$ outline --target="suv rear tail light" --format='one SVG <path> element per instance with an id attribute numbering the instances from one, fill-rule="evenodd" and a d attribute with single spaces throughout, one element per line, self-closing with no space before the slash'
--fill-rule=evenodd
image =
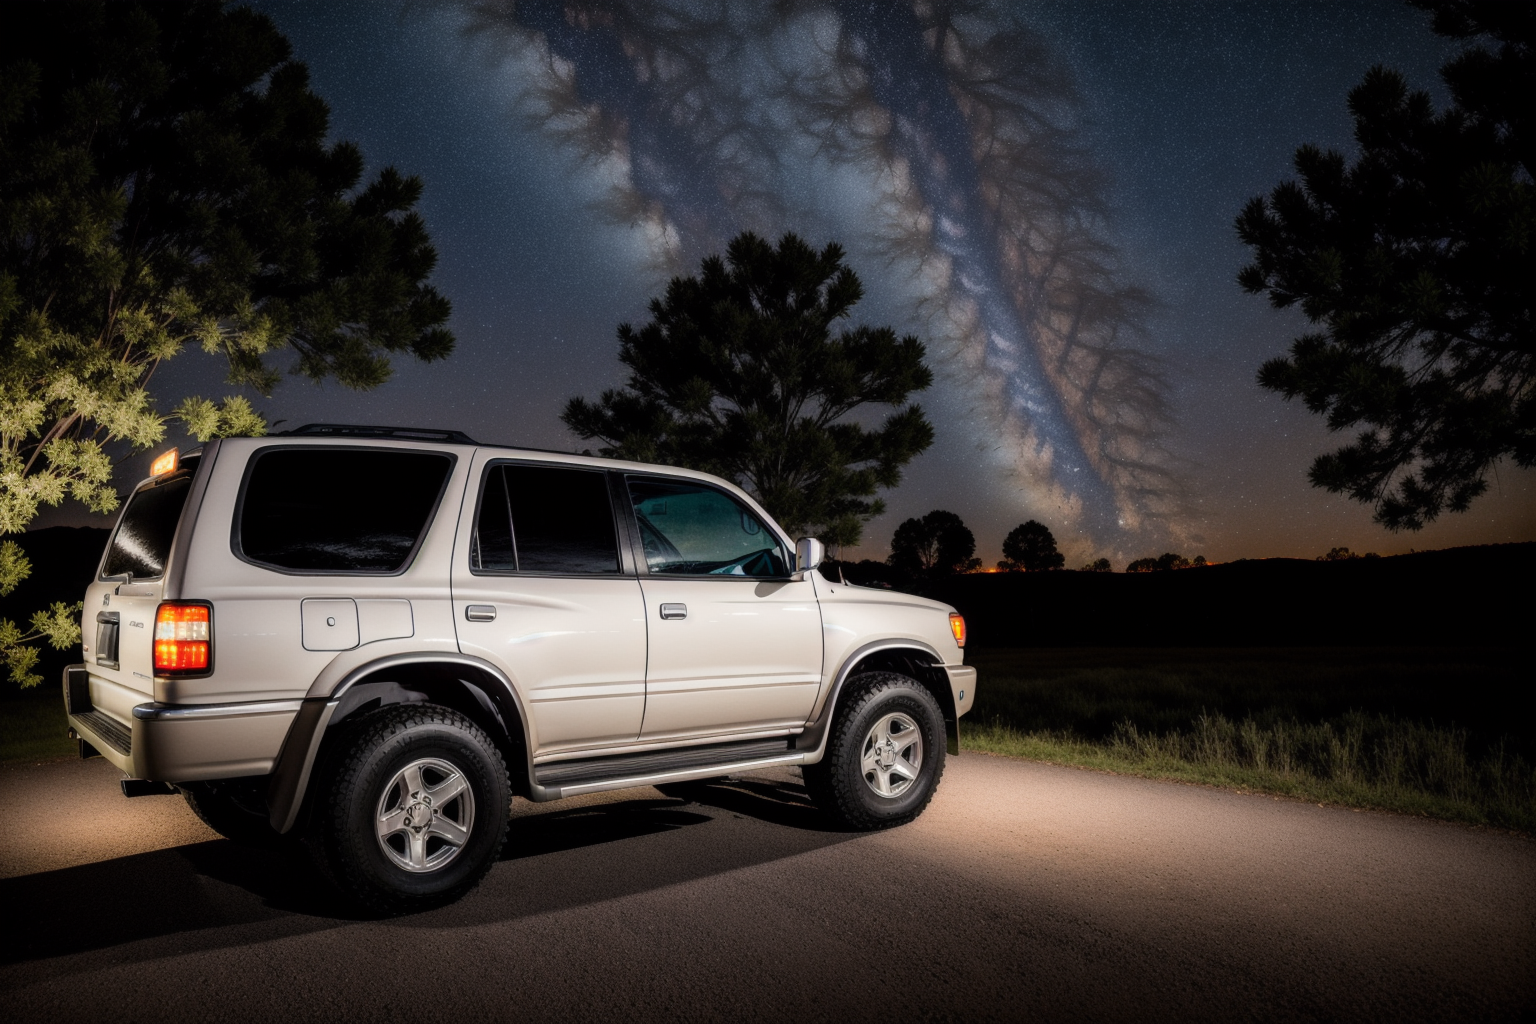
<path id="1" fill-rule="evenodd" d="M 966 641 L 966 625 L 963 616 L 957 613 L 950 613 L 949 620 L 951 630 L 958 647 L 964 648 Z"/>
<path id="2" fill-rule="evenodd" d="M 157 674 L 206 674 L 211 670 L 212 654 L 211 606 L 206 603 L 167 602 L 160 605 L 157 611 L 154 635 L 154 669 Z"/>

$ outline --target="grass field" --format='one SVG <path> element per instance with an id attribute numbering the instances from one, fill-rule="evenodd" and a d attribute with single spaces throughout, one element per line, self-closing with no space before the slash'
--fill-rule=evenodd
<path id="1" fill-rule="evenodd" d="M 1185 780 L 1354 806 L 1411 813 L 1536 832 L 1536 733 L 1529 653 L 1495 649 L 1199 649 L 1018 649 L 974 651 L 967 660 L 979 669 L 977 704 L 963 724 L 963 745 L 968 749 L 1154 777 Z"/>
<path id="2" fill-rule="evenodd" d="M 33 761 L 78 754 L 76 744 L 66 737 L 68 727 L 59 686 L 46 684 L 18 693 L 13 684 L 5 683 L 9 690 L 0 701 L 0 762 Z"/>

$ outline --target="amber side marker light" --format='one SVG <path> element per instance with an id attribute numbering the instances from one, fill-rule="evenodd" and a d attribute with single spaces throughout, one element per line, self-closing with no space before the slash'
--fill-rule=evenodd
<path id="1" fill-rule="evenodd" d="M 211 665 L 211 607 L 205 604 L 168 603 L 160 604 L 157 611 L 154 635 L 154 668 L 157 673 L 206 673 Z"/>
<path id="2" fill-rule="evenodd" d="M 153 459 L 150 469 L 150 475 L 156 477 L 174 472 L 178 464 L 178 449 L 174 448 Z"/>
<path id="3" fill-rule="evenodd" d="M 957 613 L 950 613 L 949 620 L 951 630 L 958 647 L 964 648 L 966 641 L 966 626 L 963 616 Z"/>

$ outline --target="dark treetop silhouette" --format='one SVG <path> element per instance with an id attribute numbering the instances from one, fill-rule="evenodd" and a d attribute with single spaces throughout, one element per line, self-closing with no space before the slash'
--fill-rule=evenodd
<path id="1" fill-rule="evenodd" d="M 1066 558 L 1058 551 L 1054 536 L 1046 525 L 1034 520 L 1029 520 L 1010 531 L 1003 543 L 1004 560 L 998 563 L 998 568 L 1007 571 L 1019 570 L 1034 571 L 1063 568 Z"/>
<path id="2" fill-rule="evenodd" d="M 908 519 L 898 526 L 893 537 L 889 562 L 891 567 L 913 580 L 945 576 L 978 568 L 981 561 L 974 557 L 975 541 L 973 534 L 956 514 L 943 510 L 935 510 L 922 517 Z"/>
<path id="3" fill-rule="evenodd" d="M 620 358 L 631 372 L 625 388 L 605 391 L 597 402 L 571 398 L 561 418 L 582 439 L 600 439 L 604 455 L 691 467 L 729 478 L 751 492 L 788 531 L 814 531 L 830 544 L 856 544 L 865 523 L 885 510 L 875 492 L 899 484 L 902 467 L 932 443 L 933 431 L 920 407 L 906 404 L 910 395 L 932 383 L 922 343 L 912 335 L 899 338 L 889 327 L 850 326 L 832 333 L 864 293 L 858 277 L 843 261 L 843 249 L 832 242 L 818 253 L 794 234 L 784 234 L 776 247 L 748 231 L 731 240 L 725 259 L 707 256 L 697 277 L 674 277 L 662 298 L 650 302 L 652 321 L 639 328 L 619 326 Z M 896 407 L 876 430 L 848 420 L 850 412 L 870 404 Z"/>
<path id="4" fill-rule="evenodd" d="M 1258 383 L 1327 416 L 1329 429 L 1365 428 L 1352 443 L 1316 458 L 1309 473 L 1313 484 L 1375 506 L 1375 520 L 1392 529 L 1418 529 L 1444 511 L 1463 511 L 1487 489 L 1489 469 L 1505 455 L 1523 467 L 1536 466 L 1536 187 L 1536 6 L 1464 0 L 1418 4 L 1434 11 L 1437 33 L 1478 42 L 1441 69 L 1454 102 L 1438 115 L 1425 92 L 1410 92 L 1402 76 L 1378 65 L 1348 97 L 1361 155 L 1350 165 L 1340 153 L 1303 145 L 1294 158 L 1300 178 L 1248 203 L 1236 225 L 1255 257 L 1238 278 L 1248 292 L 1266 293 L 1277 308 L 1297 303 L 1319 330 L 1295 339 L 1289 356 L 1266 362 Z"/>

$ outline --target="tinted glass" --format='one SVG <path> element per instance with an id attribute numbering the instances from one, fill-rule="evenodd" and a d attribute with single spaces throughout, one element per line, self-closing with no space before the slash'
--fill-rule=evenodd
<path id="1" fill-rule="evenodd" d="M 477 542 L 478 568 L 566 574 L 612 574 L 620 571 L 615 529 L 605 475 L 601 472 L 538 466 L 496 466 L 488 470 L 481 500 Z"/>
<path id="2" fill-rule="evenodd" d="M 785 552 L 773 533 L 751 512 L 725 494 L 702 485 L 645 479 L 630 479 L 629 488 L 651 573 L 728 575 L 758 577 L 780 577 L 790 575 Z"/>
<path id="3" fill-rule="evenodd" d="M 487 471 L 482 492 L 475 542 L 474 555 L 476 568 L 504 571 L 516 571 L 517 564 L 511 529 L 510 506 L 507 499 L 503 466 L 493 466 Z"/>
<path id="4" fill-rule="evenodd" d="M 175 533 L 191 483 L 190 463 L 184 463 L 183 475 L 136 492 L 129 500 L 108 550 L 103 574 L 109 577 L 131 572 L 133 579 L 153 579 L 163 575 Z"/>
<path id="5" fill-rule="evenodd" d="M 336 449 L 305 448 L 263 451 L 252 462 L 239 515 L 239 545 L 244 557 L 260 563 L 301 572 L 390 573 L 402 569 L 428 525 L 452 465 L 450 457 L 430 452 L 406 452 L 364 448 Z"/>

